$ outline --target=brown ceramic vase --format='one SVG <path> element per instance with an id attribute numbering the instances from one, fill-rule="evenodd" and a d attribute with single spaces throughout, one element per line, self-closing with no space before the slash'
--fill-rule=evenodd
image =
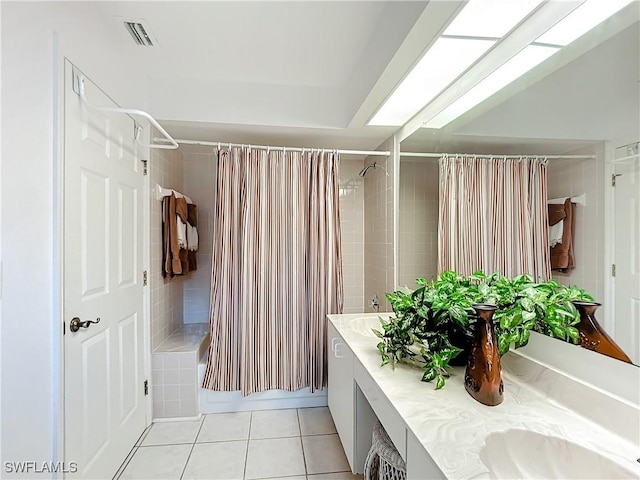
<path id="1" fill-rule="evenodd" d="M 584 348 L 612 357 L 627 363 L 632 363 L 630 359 L 626 354 L 608 334 L 604 330 L 600 325 L 595 317 L 595 311 L 601 304 L 595 302 L 581 301 L 572 301 L 580 315 L 580 321 L 577 326 L 579 333 L 580 345 Z"/>
<path id="2" fill-rule="evenodd" d="M 471 306 L 476 311 L 477 318 L 474 336 L 467 362 L 465 373 L 465 387 L 468 393 L 477 401 L 489 406 L 499 405 L 503 400 L 503 383 L 501 377 L 501 369 L 499 349 L 492 318 L 497 306 L 487 304 L 476 304 Z"/>

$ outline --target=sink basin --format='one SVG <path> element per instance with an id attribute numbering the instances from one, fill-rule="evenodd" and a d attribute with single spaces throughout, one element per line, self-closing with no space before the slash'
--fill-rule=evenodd
<path id="1" fill-rule="evenodd" d="M 561 438 L 524 430 L 506 430 L 508 431 L 489 434 L 480 452 L 480 459 L 488 469 L 490 478 L 495 479 L 620 479 L 638 478 L 640 473 L 628 469 L 595 451 Z"/>
<path id="2" fill-rule="evenodd" d="M 349 322 L 349 327 L 355 332 L 360 334 L 364 336 L 370 337 L 377 338 L 371 329 L 376 329 L 382 332 L 382 326 L 378 317 L 368 316 L 354 319 Z"/>

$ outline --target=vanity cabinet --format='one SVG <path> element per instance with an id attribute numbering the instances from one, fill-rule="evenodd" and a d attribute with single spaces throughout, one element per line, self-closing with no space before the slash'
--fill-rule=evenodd
<path id="1" fill-rule="evenodd" d="M 407 480 L 442 480 L 447 479 L 440 470 L 422 445 L 412 432 L 407 429 Z"/>
<path id="2" fill-rule="evenodd" d="M 354 362 L 353 354 L 348 346 L 332 324 L 328 321 L 328 335 L 327 339 L 328 355 L 328 406 L 334 421 L 336 429 L 342 444 L 351 469 L 354 473 L 358 470 L 354 456 L 355 450 L 355 390 L 353 366 Z"/>

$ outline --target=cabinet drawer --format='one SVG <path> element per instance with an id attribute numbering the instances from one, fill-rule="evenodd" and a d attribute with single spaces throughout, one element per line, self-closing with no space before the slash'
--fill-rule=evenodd
<path id="1" fill-rule="evenodd" d="M 405 423 L 386 397 L 374 381 L 369 374 L 359 362 L 355 362 L 354 369 L 354 376 L 357 383 L 373 410 L 385 429 L 402 458 L 406 461 L 406 428 Z"/>

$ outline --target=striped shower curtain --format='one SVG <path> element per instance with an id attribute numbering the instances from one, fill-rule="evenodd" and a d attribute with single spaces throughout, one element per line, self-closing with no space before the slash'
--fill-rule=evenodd
<path id="1" fill-rule="evenodd" d="M 438 255 L 439 260 L 438 271 L 454 270 L 467 276 L 479 269 L 487 273 L 498 272 L 510 278 L 527 272 L 540 281 L 548 280 L 551 276 L 548 240 L 546 159 L 522 157 L 482 157 L 459 155 L 451 156 L 445 155 L 439 160 L 440 176 L 440 197 Z"/>
<path id="2" fill-rule="evenodd" d="M 205 388 L 222 391 L 241 391 L 243 395 L 274 389 L 293 391 L 308 387 L 313 391 L 326 385 L 326 313 L 342 313 L 343 293 L 341 259 L 338 178 L 338 153 L 322 152 L 267 151 L 249 148 L 233 148 L 219 151 L 217 166 L 217 187 L 214 220 L 210 321 L 211 341 L 204 383 Z"/>

